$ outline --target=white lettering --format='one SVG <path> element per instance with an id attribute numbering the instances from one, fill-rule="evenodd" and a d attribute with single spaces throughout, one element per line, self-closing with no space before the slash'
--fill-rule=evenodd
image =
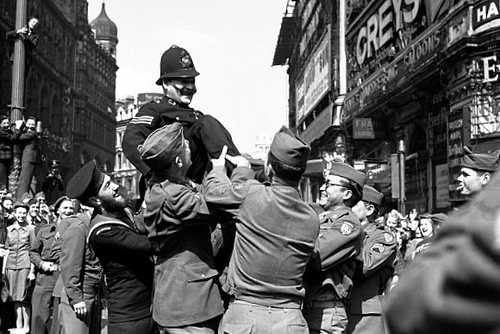
<path id="1" fill-rule="evenodd" d="M 398 31 L 403 28 L 402 21 L 402 16 L 400 11 L 401 9 L 401 4 L 402 0 L 392 0 L 394 11 L 396 13 L 395 18 L 395 30 Z"/>
<path id="2" fill-rule="evenodd" d="M 393 30 L 388 26 L 392 21 L 392 12 L 390 9 L 391 4 L 389 0 L 386 0 L 380 7 L 378 12 L 380 20 L 379 29 L 379 46 L 381 47 L 391 40 L 393 36 Z"/>
<path id="3" fill-rule="evenodd" d="M 368 58 L 372 57 L 379 48 L 378 39 L 377 34 L 378 36 L 378 19 L 376 14 L 374 14 L 368 19 L 367 26 L 367 36 Z M 373 50 L 372 52 L 372 48 L 373 46 Z"/>
<path id="4" fill-rule="evenodd" d="M 497 68 L 496 61 L 497 63 L 497 57 L 498 56 L 495 55 L 487 57 L 482 57 L 484 74 L 484 78 L 483 82 L 488 83 L 486 82 L 490 82 L 497 81 L 499 76 L 496 70 Z M 493 76 L 491 75 L 494 74 Z"/>
<path id="5" fill-rule="evenodd" d="M 491 2 L 490 5 L 488 12 L 487 19 L 491 18 L 493 16 L 498 16 L 499 14 L 498 8 L 494 2 Z"/>
<path id="6" fill-rule="evenodd" d="M 486 10 L 486 6 L 482 6 L 482 7 L 477 9 L 477 22 L 482 22 L 480 21 L 486 20 L 487 14 Z"/>
<path id="7" fill-rule="evenodd" d="M 358 64 L 363 64 L 363 63 L 366 58 L 367 53 L 366 34 L 366 27 L 362 27 L 359 32 L 358 35 L 356 52 L 356 56 Z"/>

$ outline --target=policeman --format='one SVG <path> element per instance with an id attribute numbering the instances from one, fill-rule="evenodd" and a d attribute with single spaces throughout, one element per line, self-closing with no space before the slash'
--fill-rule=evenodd
<path id="1" fill-rule="evenodd" d="M 355 270 L 359 263 L 357 256 L 361 248 L 363 240 L 362 230 L 359 220 L 351 209 L 362 197 L 366 175 L 356 170 L 348 164 L 337 162 L 333 162 L 330 169 L 325 171 L 325 183 L 320 189 L 320 196 L 319 203 L 323 212 L 319 214 L 320 222 L 320 232 L 317 242 L 317 249 L 315 257 L 305 279 L 306 285 L 306 299 L 304 307 L 304 313 L 311 333 L 345 333 L 347 326 L 347 316 L 345 306 L 352 287 L 352 281 Z"/>
<path id="2" fill-rule="evenodd" d="M 469 149 L 461 160 L 460 164 L 461 168 L 460 173 L 457 179 L 458 184 L 457 191 L 462 195 L 469 197 L 480 191 L 483 187 L 487 185 L 495 171 L 498 169 L 499 163 L 497 154 L 480 153 L 472 153 Z"/>
<path id="3" fill-rule="evenodd" d="M 196 70 L 190 54 L 183 48 L 173 45 L 162 54 L 160 66 L 160 76 L 155 84 L 163 87 L 164 97 L 160 103 L 147 103 L 128 124 L 125 132 L 122 145 L 125 154 L 129 161 L 145 176 L 149 175 L 150 167 L 142 161 L 139 155 L 138 148 L 152 131 L 170 123 L 179 122 L 184 126 L 185 136 L 189 140 L 193 163 L 188 172 L 188 177 L 200 184 L 209 163 L 209 156 L 213 158 L 218 157 L 223 146 L 227 144 L 230 155 L 240 155 L 232 140 L 230 134 L 219 121 L 208 115 L 204 115 L 200 112 L 189 107 L 196 90 L 195 79 L 199 74 Z"/>
<path id="4" fill-rule="evenodd" d="M 364 238 L 361 256 L 363 266 L 358 267 L 354 279 L 354 284 L 351 297 L 348 304 L 348 333 L 366 333 L 381 334 L 385 333 L 382 311 L 381 299 L 387 283 L 394 270 L 394 262 L 397 243 L 394 235 L 375 223 L 383 197 L 383 195 L 371 186 L 365 185 L 363 189 L 363 198 L 352 208 L 360 220 L 364 230 Z"/>
<path id="5" fill-rule="evenodd" d="M 107 285 L 109 306 L 108 311 L 108 333 L 112 334 L 117 333 L 123 334 L 132 333 L 152 333 L 152 324 L 150 308 L 151 300 L 153 266 L 150 260 L 151 246 L 146 236 L 138 233 L 135 229 L 136 223 L 127 205 L 131 199 L 126 191 L 111 180 L 109 176 L 99 171 L 94 161 L 90 161 L 81 168 L 70 180 L 67 187 L 68 196 L 80 200 L 82 204 L 94 207 L 94 214 L 87 237 L 88 243 L 97 256 L 102 266 Z"/>

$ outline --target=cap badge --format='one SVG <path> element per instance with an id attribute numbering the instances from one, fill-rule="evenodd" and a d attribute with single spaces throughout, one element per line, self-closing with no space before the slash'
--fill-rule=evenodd
<path id="1" fill-rule="evenodd" d="M 192 67 L 192 61 L 189 55 L 184 55 L 181 59 L 181 64 L 184 68 L 191 67 Z"/>

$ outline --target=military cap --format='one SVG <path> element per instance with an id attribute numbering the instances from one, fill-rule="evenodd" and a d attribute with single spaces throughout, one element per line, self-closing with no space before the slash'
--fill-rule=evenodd
<path id="1" fill-rule="evenodd" d="M 439 225 L 447 221 L 448 220 L 448 216 L 446 214 L 442 213 L 437 213 L 433 214 L 427 213 L 425 213 L 421 215 L 420 214 L 420 218 L 427 219 L 431 219 L 433 224 L 438 225 Z"/>
<path id="2" fill-rule="evenodd" d="M 175 157 L 179 155 L 183 152 L 184 144 L 183 126 L 178 122 L 173 122 L 175 123 L 168 124 L 152 132 L 146 139 L 143 144 L 138 146 L 138 151 L 140 156 L 145 163 L 153 169 L 156 168 L 163 168 L 169 165 L 174 161 Z"/>
<path id="3" fill-rule="evenodd" d="M 29 210 L 29 206 L 27 202 L 17 201 L 16 201 L 13 206 L 13 209 L 15 209 L 19 207 L 23 207 L 27 209 L 28 210 Z"/>
<path id="4" fill-rule="evenodd" d="M 86 203 L 90 197 L 96 196 L 98 192 L 100 187 L 104 181 L 104 175 L 106 175 L 99 170 L 94 160 L 91 160 L 81 167 L 73 177 L 69 180 L 66 191 L 67 195 L 71 198 L 79 199 L 81 202 Z"/>
<path id="5" fill-rule="evenodd" d="M 288 166 L 305 169 L 310 149 L 310 146 L 303 141 L 290 130 L 287 127 L 283 126 L 275 135 L 271 144 L 269 153 L 280 162 Z"/>
<path id="6" fill-rule="evenodd" d="M 495 172 L 498 167 L 498 154 L 476 153 L 470 153 L 463 156 L 461 160 L 460 166 L 463 167 L 469 168 L 480 171 Z"/>
<path id="7" fill-rule="evenodd" d="M 362 188 L 366 181 L 366 175 L 363 173 L 355 169 L 351 166 L 345 163 L 341 162 L 331 162 L 331 167 L 326 171 L 326 175 L 334 175 L 342 177 L 347 179 L 353 182 L 358 185 Z"/>
<path id="8" fill-rule="evenodd" d="M 374 188 L 368 185 L 364 185 L 363 190 L 362 200 L 366 202 L 372 203 L 378 206 L 381 204 L 384 196 L 382 193 L 378 191 Z"/>
<path id="9" fill-rule="evenodd" d="M 184 48 L 179 47 L 175 45 L 173 45 L 163 53 L 161 58 L 160 67 L 160 76 L 156 83 L 158 85 L 162 85 L 163 79 L 170 78 L 190 78 L 195 77 L 200 74 L 196 70 L 194 64 L 190 55 Z"/>

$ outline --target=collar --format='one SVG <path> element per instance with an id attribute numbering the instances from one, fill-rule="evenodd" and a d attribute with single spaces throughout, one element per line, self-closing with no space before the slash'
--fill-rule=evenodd
<path id="1" fill-rule="evenodd" d="M 299 182 L 286 180 L 276 176 L 273 176 L 271 183 L 272 186 L 288 186 L 298 190 L 298 183 Z"/>

